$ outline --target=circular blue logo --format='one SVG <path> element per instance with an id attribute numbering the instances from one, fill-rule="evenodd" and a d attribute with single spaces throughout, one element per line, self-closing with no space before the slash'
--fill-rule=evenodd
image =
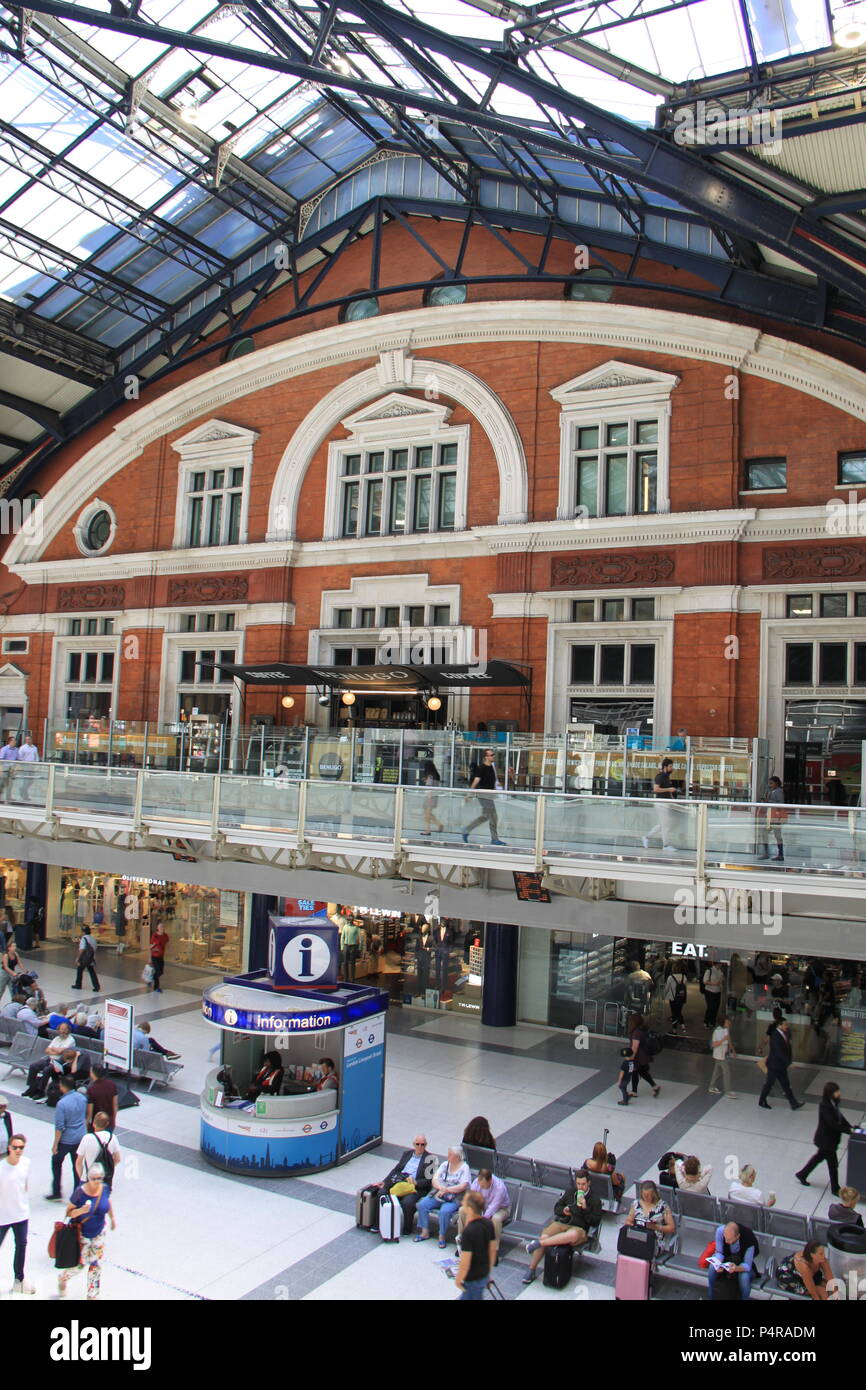
<path id="1" fill-rule="evenodd" d="M 331 953 L 329 945 L 319 936 L 311 932 L 293 937 L 283 949 L 282 964 L 287 976 L 301 983 L 312 983 L 320 979 L 328 973 L 331 963 Z"/>

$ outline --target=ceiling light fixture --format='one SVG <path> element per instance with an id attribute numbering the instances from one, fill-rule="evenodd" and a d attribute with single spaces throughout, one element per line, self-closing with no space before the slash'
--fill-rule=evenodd
<path id="1" fill-rule="evenodd" d="M 866 44 L 866 7 L 861 0 L 856 0 L 856 3 L 846 5 L 839 9 L 834 16 L 834 41 L 838 46 L 848 49 L 858 48 Z"/>

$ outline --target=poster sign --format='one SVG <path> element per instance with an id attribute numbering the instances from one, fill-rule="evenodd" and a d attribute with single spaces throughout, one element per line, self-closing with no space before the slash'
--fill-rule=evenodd
<path id="1" fill-rule="evenodd" d="M 382 1125 L 385 1051 L 385 1029 L 386 1017 L 384 1013 L 346 1027 L 344 1035 L 341 1084 L 340 1155 L 345 1156 L 381 1138 Z"/>
<path id="2" fill-rule="evenodd" d="M 104 1009 L 104 1062 L 106 1066 L 126 1072 L 131 1071 L 133 1055 L 133 1029 L 134 1009 L 132 1004 L 126 1001 L 106 999 Z"/>

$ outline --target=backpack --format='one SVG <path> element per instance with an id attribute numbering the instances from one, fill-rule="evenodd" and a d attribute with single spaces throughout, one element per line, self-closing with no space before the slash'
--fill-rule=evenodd
<path id="1" fill-rule="evenodd" d="M 681 975 L 680 977 L 675 977 L 675 984 L 674 1001 L 678 1003 L 686 1000 L 687 996 L 687 988 L 684 980 Z"/>
<path id="2" fill-rule="evenodd" d="M 84 968 L 93 964 L 95 957 L 95 953 L 93 945 L 90 940 L 85 938 L 84 943 L 79 955 L 78 964 Z"/>
<path id="3" fill-rule="evenodd" d="M 108 1144 L 103 1142 L 98 1133 L 93 1132 L 93 1136 L 99 1145 L 101 1152 L 97 1158 L 92 1161 L 92 1165 L 98 1164 L 103 1168 L 105 1186 L 111 1190 L 115 1169 L 115 1160 L 108 1148 Z"/>
<path id="4" fill-rule="evenodd" d="M 646 1035 L 645 1044 L 646 1050 L 650 1057 L 654 1057 L 660 1053 L 665 1044 L 665 1039 L 663 1035 L 653 1031 L 649 1031 Z"/>

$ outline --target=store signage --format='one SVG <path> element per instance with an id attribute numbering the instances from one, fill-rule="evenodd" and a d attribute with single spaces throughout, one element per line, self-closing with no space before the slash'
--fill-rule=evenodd
<path id="1" fill-rule="evenodd" d="M 133 1032 L 134 1010 L 133 1005 L 125 1001 L 106 999 L 104 1007 L 103 1036 L 105 1065 L 126 1072 L 130 1072 L 133 1056 Z"/>
<path id="2" fill-rule="evenodd" d="M 319 1005 L 308 1010 L 254 1009 L 238 1008 L 217 1002 L 206 991 L 202 1001 L 202 1014 L 207 1021 L 231 1032 L 261 1034 L 302 1034 L 332 1030 L 382 1011 L 382 999 L 379 991 L 369 998 L 346 1005 Z"/>
<path id="3" fill-rule="evenodd" d="M 343 762 L 332 755 L 324 755 L 319 759 L 318 768 L 320 777 L 324 778 L 337 779 L 341 778 L 343 770 Z"/>
<path id="4" fill-rule="evenodd" d="M 281 917 L 270 915 L 269 921 L 268 972 L 272 987 L 277 990 L 307 988 L 326 989 L 335 988 L 338 980 L 340 948 L 339 929 L 328 921 L 306 917 Z"/>
<path id="5" fill-rule="evenodd" d="M 696 943 L 671 942 L 671 954 L 677 956 L 697 958 L 706 958 L 708 953 L 708 946 Z"/>

